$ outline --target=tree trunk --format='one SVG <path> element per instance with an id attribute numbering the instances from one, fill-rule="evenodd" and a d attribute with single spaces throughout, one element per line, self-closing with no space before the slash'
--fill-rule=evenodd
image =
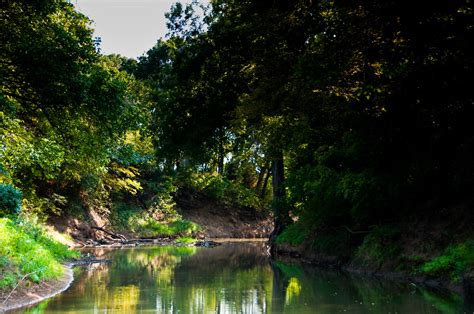
<path id="1" fill-rule="evenodd" d="M 267 165 L 266 161 L 264 165 L 260 170 L 257 182 L 255 189 L 256 192 L 259 192 L 261 188 L 267 172 Z"/>
<path id="2" fill-rule="evenodd" d="M 284 165 L 283 152 L 280 150 L 273 160 L 272 171 L 273 199 L 273 204 L 272 204 L 274 216 L 274 229 L 269 239 L 270 243 L 274 242 L 275 238 L 282 233 L 284 229 L 290 222 L 289 212 L 285 203 L 284 175 Z"/>
<path id="3" fill-rule="evenodd" d="M 217 169 L 219 174 L 222 175 L 224 174 L 224 160 L 225 156 L 224 147 L 224 137 L 223 133 L 225 133 L 221 131 L 221 133 L 219 137 L 219 142 L 218 161 L 218 169 Z"/>
<path id="4" fill-rule="evenodd" d="M 266 190 L 267 190 L 268 182 L 272 172 L 271 170 L 273 169 L 269 168 L 268 168 L 266 172 L 266 174 L 263 185 L 260 192 L 260 198 L 264 198 Z"/>

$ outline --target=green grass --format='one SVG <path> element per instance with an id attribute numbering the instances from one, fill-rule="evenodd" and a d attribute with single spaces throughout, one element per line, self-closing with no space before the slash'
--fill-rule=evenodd
<path id="1" fill-rule="evenodd" d="M 455 282 L 459 282 L 464 271 L 474 268 L 474 240 L 468 240 L 468 241 L 447 247 L 443 254 L 422 265 L 421 268 L 421 272 L 430 276 L 448 276 Z"/>
<path id="2" fill-rule="evenodd" d="M 68 247 L 57 242 L 47 236 L 44 232 L 41 227 L 32 223 L 23 222 L 17 223 L 7 218 L 0 218 L 0 288 L 14 285 L 18 279 L 28 274 L 28 279 L 35 282 L 39 282 L 43 280 L 54 279 L 59 278 L 63 273 L 63 269 L 61 262 L 68 258 L 78 257 L 79 253 L 68 249 Z"/>
<path id="3" fill-rule="evenodd" d="M 195 223 L 191 222 L 191 221 L 179 219 L 168 224 L 159 222 L 153 219 L 148 219 L 138 222 L 138 226 L 135 227 L 136 231 L 140 234 L 144 236 L 157 237 L 173 237 L 184 236 L 188 237 L 201 230 L 201 227 Z"/>

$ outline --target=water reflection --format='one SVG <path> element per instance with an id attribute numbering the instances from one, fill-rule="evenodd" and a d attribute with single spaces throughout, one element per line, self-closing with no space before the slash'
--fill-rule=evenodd
<path id="1" fill-rule="evenodd" d="M 99 264 L 76 270 L 76 280 L 70 289 L 58 296 L 26 311 L 30 313 L 213 313 L 345 313 L 455 313 L 464 310 L 461 298 L 452 295 L 444 296 L 408 285 L 352 277 L 335 272 L 326 272 L 311 268 L 303 268 L 278 262 L 269 262 L 262 243 L 228 243 L 217 248 L 150 247 L 116 250 L 101 250 L 93 253 L 113 259 L 111 264 Z"/>

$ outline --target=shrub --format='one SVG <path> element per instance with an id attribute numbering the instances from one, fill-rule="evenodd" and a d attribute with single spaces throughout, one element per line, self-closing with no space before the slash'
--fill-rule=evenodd
<path id="1" fill-rule="evenodd" d="M 447 247 L 443 254 L 426 263 L 421 266 L 422 273 L 433 276 L 449 276 L 453 281 L 458 282 L 461 278 L 462 273 L 467 270 L 474 267 L 474 240 L 470 240 L 465 242 Z"/>
<path id="2" fill-rule="evenodd" d="M 304 227 L 302 224 L 296 223 L 287 227 L 276 239 L 276 243 L 281 244 L 301 245 L 306 239 L 308 236 L 310 232 L 309 228 Z"/>
<path id="3" fill-rule="evenodd" d="M 13 288 L 15 285 L 18 279 L 18 277 L 14 272 L 10 271 L 6 271 L 2 273 L 0 273 L 0 289 L 7 287 L 9 287 Z"/>
<path id="4" fill-rule="evenodd" d="M 385 262 L 398 256 L 401 249 L 397 241 L 400 234 L 399 230 L 397 228 L 389 226 L 373 226 L 371 232 L 365 237 L 361 246 L 357 249 L 356 256 L 356 261 L 361 262 L 364 264 L 372 264 L 376 266 L 380 266 Z"/>
<path id="5" fill-rule="evenodd" d="M 21 209 L 22 197 L 22 192 L 11 185 L 7 184 L 0 183 L 0 218 L 9 215 L 15 215 L 19 213 Z"/>
<path id="6" fill-rule="evenodd" d="M 349 253 L 351 249 L 351 242 L 352 242 L 350 234 L 345 230 L 340 228 L 338 229 L 332 230 L 324 232 L 318 232 L 317 236 L 314 240 L 312 244 L 312 248 L 319 252 L 330 254 L 335 254 L 341 256 L 341 255 Z"/>

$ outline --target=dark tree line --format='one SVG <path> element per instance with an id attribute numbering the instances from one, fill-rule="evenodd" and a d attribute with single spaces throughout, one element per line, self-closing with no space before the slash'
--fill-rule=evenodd
<path id="1" fill-rule="evenodd" d="M 416 4 L 400 1 L 238 1 L 212 1 L 201 22 L 194 13 L 198 4 L 186 6 L 175 5 L 169 15 L 173 27 L 167 39 L 161 41 L 138 61 L 136 76 L 149 81 L 156 99 L 152 126 L 158 157 L 180 167 L 185 165 L 199 171 L 203 164 L 216 169 L 223 175 L 234 178 L 235 162 L 252 164 L 254 185 L 261 186 L 261 178 L 272 163 L 273 205 L 278 233 L 290 222 L 289 213 L 312 230 L 321 226 L 346 225 L 361 228 L 418 214 L 423 207 L 433 211 L 471 197 L 473 184 L 473 99 L 470 90 L 473 52 L 469 43 L 472 36 L 472 8 L 469 1 Z"/>
<path id="2" fill-rule="evenodd" d="M 248 191 L 253 189 L 253 197 L 264 199 L 270 198 L 269 185 L 273 188 L 272 205 L 278 234 L 296 220 L 307 232 L 339 225 L 362 231 L 372 225 L 401 220 L 414 215 L 429 215 L 432 211 L 471 199 L 474 185 L 473 152 L 474 147 L 472 82 L 472 6 L 469 0 L 412 4 L 406 1 L 248 1 L 214 0 L 205 8 L 195 1 L 188 5 L 176 3 L 167 15 L 169 34 L 137 61 L 117 56 L 101 56 L 96 50 L 88 20 L 65 1 L 8 1 L 0 4 L 0 139 L 0 180 L 6 196 L 13 185 L 21 189 L 32 207 L 64 208 L 69 194 L 89 195 L 103 203 L 111 191 L 138 192 L 145 181 L 158 173 L 217 173 L 223 185 L 237 184 L 246 188 L 244 192 L 233 189 L 250 206 Z M 148 171 L 147 179 L 137 179 L 141 170 Z"/>

